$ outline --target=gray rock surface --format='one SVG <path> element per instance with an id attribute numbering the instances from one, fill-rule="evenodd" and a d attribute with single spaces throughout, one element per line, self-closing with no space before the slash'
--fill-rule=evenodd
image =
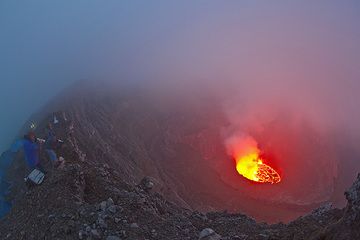
<path id="1" fill-rule="evenodd" d="M 109 236 L 105 239 L 108 240 L 120 240 L 122 239 L 116 236 Z"/>
<path id="2" fill-rule="evenodd" d="M 202 230 L 199 235 L 199 240 L 220 240 L 221 238 L 221 236 L 214 231 L 214 230 L 210 228 L 206 228 Z"/>

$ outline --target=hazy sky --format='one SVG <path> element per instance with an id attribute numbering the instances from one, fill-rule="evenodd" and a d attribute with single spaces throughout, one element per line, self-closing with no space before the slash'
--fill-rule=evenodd
<path id="1" fill-rule="evenodd" d="M 72 1 L 39 1 L 0 0 L 0 75 L 1 83 L 0 106 L 2 110 L 0 122 L 0 150 L 3 150 L 29 116 L 65 87 L 77 80 L 83 78 L 104 80 L 135 81 L 139 84 L 151 83 L 154 79 L 166 82 L 197 81 L 210 87 L 232 89 L 232 93 L 250 96 L 257 99 L 256 103 L 281 102 L 306 110 L 310 115 L 323 111 L 322 115 L 329 119 L 333 114 L 341 124 L 356 126 L 360 120 L 359 106 L 360 46 L 360 1 L 355 1 L 220 1 L 145 1 Z"/>

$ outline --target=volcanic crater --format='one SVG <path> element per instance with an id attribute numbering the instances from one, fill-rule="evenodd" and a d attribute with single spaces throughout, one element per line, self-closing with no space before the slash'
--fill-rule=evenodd
<path id="1" fill-rule="evenodd" d="M 125 181 L 136 184 L 145 176 L 152 176 L 156 181 L 157 190 L 170 201 L 189 209 L 203 211 L 220 211 L 243 212 L 260 221 L 275 222 L 292 220 L 327 202 L 343 205 L 345 200 L 336 201 L 338 195 L 342 195 L 344 189 L 337 189 L 335 181 L 339 176 L 335 142 L 329 136 L 317 130 L 308 122 L 293 120 L 290 114 L 283 114 L 273 119 L 264 121 L 260 128 L 251 125 L 235 126 L 229 120 L 223 106 L 221 97 L 203 93 L 179 96 L 184 93 L 168 90 L 165 94 L 156 90 L 142 89 L 128 89 L 92 88 L 81 89 L 77 88 L 60 103 L 55 104 L 72 118 L 76 135 L 81 138 L 81 147 L 90 159 L 101 159 L 119 172 Z M 233 136 L 240 137 L 245 135 L 255 139 L 259 152 L 266 162 L 280 173 L 282 181 L 276 184 L 261 184 L 250 181 L 239 174 L 236 170 L 236 162 L 233 156 L 229 155 L 227 140 Z"/>

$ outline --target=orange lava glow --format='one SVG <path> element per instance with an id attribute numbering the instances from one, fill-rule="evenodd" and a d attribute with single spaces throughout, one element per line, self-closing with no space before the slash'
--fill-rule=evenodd
<path id="1" fill-rule="evenodd" d="M 280 182 L 281 178 L 278 172 L 273 168 L 264 162 L 264 160 L 260 156 L 260 151 L 255 140 L 249 136 L 244 138 L 234 138 L 229 141 L 228 147 L 230 147 L 230 152 L 236 162 L 236 169 L 238 173 L 249 180 L 261 183 L 266 183 L 275 184 Z"/>
<path id="2" fill-rule="evenodd" d="M 238 156 L 235 158 L 236 162 L 236 168 L 238 173 L 244 177 L 248 179 L 256 182 L 265 183 L 269 183 L 273 184 L 281 182 L 281 178 L 279 174 L 271 167 L 263 162 L 263 160 L 259 157 L 258 153 L 254 152 L 247 155 L 242 156 Z"/>

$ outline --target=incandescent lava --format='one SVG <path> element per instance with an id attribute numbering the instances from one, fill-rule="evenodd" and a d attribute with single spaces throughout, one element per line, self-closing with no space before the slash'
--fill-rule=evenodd
<path id="1" fill-rule="evenodd" d="M 272 167 L 268 164 L 264 163 L 264 159 L 260 158 L 260 150 L 257 143 L 254 138 L 248 136 L 242 137 L 236 137 L 231 139 L 228 143 L 228 147 L 232 156 L 236 163 L 236 169 L 239 174 L 244 177 L 252 181 L 260 183 L 266 183 L 275 184 L 281 182 L 281 178 L 279 173 Z"/>
<path id="2" fill-rule="evenodd" d="M 239 156 L 235 158 L 237 172 L 244 177 L 250 180 L 261 183 L 269 183 L 273 184 L 281 182 L 281 178 L 277 171 L 268 165 L 262 162 L 264 161 L 259 157 L 258 153 L 255 152 L 244 156 Z"/>

